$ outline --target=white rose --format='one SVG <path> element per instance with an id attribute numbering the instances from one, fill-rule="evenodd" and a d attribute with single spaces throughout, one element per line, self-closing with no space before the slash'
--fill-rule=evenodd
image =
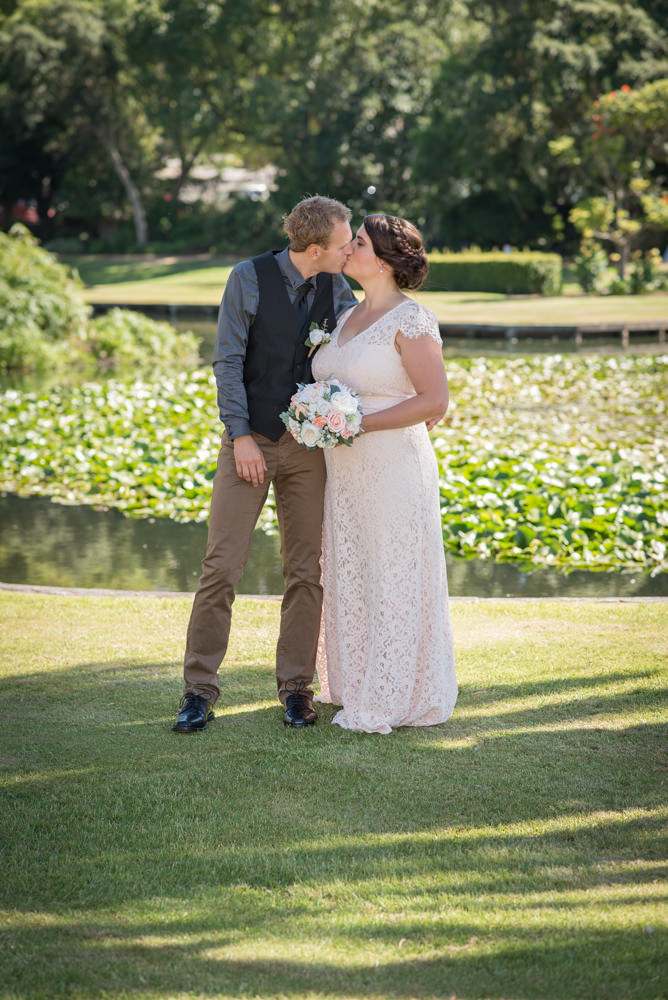
<path id="1" fill-rule="evenodd" d="M 347 415 L 351 415 L 357 412 L 358 406 L 358 400 L 349 392 L 344 390 L 335 394 L 334 401 L 337 408 Z"/>
<path id="2" fill-rule="evenodd" d="M 316 402 L 318 399 L 321 391 L 315 383 L 306 385 L 298 394 L 301 401 L 307 404 Z"/>
<path id="3" fill-rule="evenodd" d="M 324 337 L 325 333 L 322 329 L 318 328 L 311 330 L 309 338 L 313 346 L 321 344 Z"/>
<path id="4" fill-rule="evenodd" d="M 307 447 L 313 447 L 317 445 L 321 436 L 322 431 L 313 424 L 309 422 L 305 422 L 301 428 L 301 439 L 303 444 Z"/>

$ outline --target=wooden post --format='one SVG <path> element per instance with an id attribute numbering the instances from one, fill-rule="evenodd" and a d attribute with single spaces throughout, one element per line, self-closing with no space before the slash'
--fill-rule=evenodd
<path id="1" fill-rule="evenodd" d="M 666 332 L 664 328 L 662 328 L 658 330 L 658 342 L 663 345 L 666 341 Z"/>
<path id="2" fill-rule="evenodd" d="M 623 350 L 627 350 L 629 346 L 629 331 L 627 327 L 623 327 L 621 333 L 621 342 Z"/>

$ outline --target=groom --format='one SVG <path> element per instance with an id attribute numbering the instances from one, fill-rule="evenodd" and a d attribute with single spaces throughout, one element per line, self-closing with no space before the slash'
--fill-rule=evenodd
<path id="1" fill-rule="evenodd" d="M 357 301 L 341 272 L 351 252 L 350 210 L 335 200 L 318 196 L 302 200 L 283 220 L 290 244 L 280 252 L 270 251 L 238 264 L 230 274 L 221 305 L 213 362 L 221 421 L 225 426 L 212 493 L 207 547 L 189 624 L 184 661 L 184 696 L 172 730 L 187 733 L 203 730 L 214 716 L 212 708 L 219 695 L 219 668 L 227 649 L 235 590 L 249 555 L 251 537 L 267 495 L 270 482 L 274 484 L 285 586 L 276 656 L 276 678 L 286 726 L 303 727 L 316 722 L 311 690 L 320 625 L 322 598 L 320 563 L 325 471 L 322 451 L 300 448 L 279 420 L 298 384 L 312 380 L 305 341 L 312 321 L 333 330 L 338 316 Z"/>

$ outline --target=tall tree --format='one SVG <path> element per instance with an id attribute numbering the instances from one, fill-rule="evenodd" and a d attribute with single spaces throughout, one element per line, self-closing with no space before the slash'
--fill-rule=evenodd
<path id="1" fill-rule="evenodd" d="M 180 168 L 171 192 L 173 199 L 178 196 L 198 158 L 212 152 L 238 153 L 247 163 L 256 159 L 256 147 L 262 140 L 250 98 L 255 80 L 263 74 L 266 58 L 258 39 L 267 18 L 273 23 L 275 6 L 260 0 L 247 0 L 243 4 L 222 1 L 213 3 L 202 0 L 136 0 L 128 23 L 127 50 L 135 70 L 144 112 L 161 136 L 160 148 L 163 156 L 178 157 Z"/>
<path id="2" fill-rule="evenodd" d="M 501 4 L 493 0 L 467 0 L 470 31 L 445 62 L 433 92 L 432 113 L 421 134 L 418 173 L 425 185 L 423 196 L 431 208 L 433 237 L 446 240 L 448 219 L 465 225 L 483 208 L 472 236 L 482 242 L 549 239 L 552 225 L 560 226 L 571 207 L 562 192 L 569 179 L 568 170 L 551 159 L 548 144 L 582 116 L 587 106 L 600 92 L 664 75 L 668 57 L 668 35 L 651 0 L 630 3 L 613 0 L 514 0 Z"/>
<path id="3" fill-rule="evenodd" d="M 68 171 L 76 170 L 82 161 L 90 164 L 91 156 L 103 152 L 132 208 L 138 245 L 146 242 L 147 232 L 140 185 L 155 166 L 154 137 L 144 114 L 124 49 L 123 24 L 126 11 L 123 3 L 94 7 L 83 0 L 25 0 L 1 23 L 0 44 L 2 67 L 0 74 L 0 123 L 9 139 L 0 163 L 0 195 L 6 203 L 19 195 L 36 198 L 42 215 L 55 199 Z"/>
<path id="4" fill-rule="evenodd" d="M 572 187 L 569 193 L 575 203 L 570 217 L 576 227 L 587 239 L 592 237 L 611 242 L 620 255 L 619 271 L 623 278 L 633 244 L 638 235 L 654 226 L 666 228 L 668 224 L 666 205 L 668 201 L 668 78 L 635 89 L 626 85 L 595 100 L 581 122 L 577 123 L 571 133 L 551 143 L 551 150 L 559 161 L 567 164 L 571 171 Z"/>
<path id="5" fill-rule="evenodd" d="M 270 134 L 274 137 L 275 159 L 280 169 L 279 197 L 284 205 L 314 190 L 338 194 L 360 212 L 382 208 L 410 214 L 413 210 L 415 144 L 412 138 L 419 122 L 428 115 L 432 83 L 449 48 L 448 35 L 461 29 L 461 4 L 452 1 L 438 2 L 391 0 L 328 0 L 324 3 L 295 0 L 281 7 L 281 17 L 286 11 L 296 30 L 284 38 L 280 48 L 268 48 L 270 76 L 261 85 L 277 94 L 273 105 L 266 95 L 260 105 L 266 109 Z"/>

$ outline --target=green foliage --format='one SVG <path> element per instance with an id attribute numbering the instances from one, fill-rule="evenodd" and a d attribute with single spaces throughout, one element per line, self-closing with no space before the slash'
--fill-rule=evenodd
<path id="1" fill-rule="evenodd" d="M 638 250 L 633 253 L 630 269 L 629 280 L 631 294 L 643 294 L 663 287 L 667 284 L 660 271 L 661 257 L 659 250 L 654 248 L 646 252 Z"/>
<path id="2" fill-rule="evenodd" d="M 618 276 L 612 281 L 607 289 L 611 295 L 640 295 L 666 288 L 668 284 L 668 280 L 661 272 L 660 268 L 661 256 L 658 249 L 654 248 L 645 252 L 636 249 L 631 255 L 631 264 L 625 277 Z"/>
<path id="3" fill-rule="evenodd" d="M 581 137 L 596 95 L 627 84 L 644 94 L 618 133 L 637 141 L 628 124 L 634 117 L 661 135 L 663 90 L 645 91 L 642 85 L 667 75 L 668 40 L 657 0 L 640 0 L 632 8 L 621 0 L 554 0 L 538 5 L 529 0 L 458 2 L 415 0 L 294 0 L 288 5 L 249 0 L 243 4 L 156 0 L 94 4 L 84 0 L 8 0 L 0 10 L 0 202 L 9 206 L 20 197 L 35 200 L 44 238 L 82 232 L 111 250 L 111 229 L 121 228 L 120 249 L 144 243 L 142 217 L 167 194 L 188 214 L 182 195 L 195 167 L 215 151 L 234 155 L 249 166 L 273 163 L 278 169 L 271 225 L 301 196 L 319 191 L 348 201 L 356 214 L 383 209 L 415 219 L 431 246 L 512 244 L 548 248 L 574 241 L 567 212 L 588 191 L 572 159 L 551 157 L 549 145 L 567 136 Z M 147 242 L 189 249 L 203 245 L 203 231 L 183 226 L 169 212 L 159 215 L 168 225 L 148 232 Z M 658 220 L 663 206 L 654 199 L 645 214 Z M 227 235 L 215 238 L 204 245 L 231 248 Z M 657 152 L 651 142 L 642 153 L 658 163 Z"/>
<path id="4" fill-rule="evenodd" d="M 160 162 L 156 157 L 156 132 L 146 117 L 142 92 L 126 52 L 129 6 L 121 3 L 90 4 L 85 0 L 20 0 L 13 12 L 0 20 L 0 131 L 5 139 L 0 160 L 0 201 L 8 206 L 19 197 L 36 201 L 42 235 L 50 235 L 56 219 L 68 212 L 87 227 L 98 223 L 100 217 L 134 216 L 138 242 L 143 242 L 142 188 L 154 183 L 153 176 Z"/>
<path id="5" fill-rule="evenodd" d="M 585 238 L 595 237 L 612 243 L 619 253 L 619 275 L 623 280 L 632 246 L 643 233 L 668 226 L 666 170 L 668 162 L 668 79 L 661 79 L 635 90 L 626 84 L 597 98 L 576 127 L 576 137 L 570 135 L 552 143 L 552 154 L 571 169 L 578 188 L 578 199 L 570 213 L 570 221 Z"/>
<path id="6" fill-rule="evenodd" d="M 167 372 L 193 368 L 198 364 L 198 340 L 192 333 L 180 333 L 167 322 L 158 322 L 140 313 L 115 308 L 100 317 L 88 327 L 87 345 L 99 369 L 130 373 L 155 370 Z"/>
<path id="7" fill-rule="evenodd" d="M 647 572 L 665 568 L 668 537 L 668 497 L 664 464 L 667 357 L 546 357 L 501 362 L 483 359 L 448 363 L 452 403 L 447 422 L 432 433 L 440 468 L 444 544 L 453 554 L 565 569 L 631 567 Z M 220 436 L 213 377 L 201 371 L 147 383 L 91 385 L 42 397 L 11 391 L 0 397 L 0 420 L 6 429 L 0 465 L 0 488 L 24 495 L 39 494 L 70 502 L 105 504 L 137 516 L 168 516 L 180 521 L 206 519 Z M 275 531 L 275 513 L 270 502 L 263 513 L 263 525 Z"/>
<path id="8" fill-rule="evenodd" d="M 429 255 L 429 275 L 424 287 L 427 291 L 477 291 L 527 294 L 558 295 L 561 289 L 562 279 L 562 262 L 560 256 L 553 254 L 521 252 L 516 251 L 508 254 L 501 252 L 468 252 L 456 254 L 439 254 L 433 253 Z"/>
<path id="9" fill-rule="evenodd" d="M 9 234 L 0 233 L 0 369 L 21 370 L 42 370 L 63 359 L 63 344 L 70 345 L 84 338 L 89 308 L 84 301 L 81 281 L 40 246 L 25 227 L 15 224 Z"/>
<path id="10" fill-rule="evenodd" d="M 668 494 L 665 470 L 665 403 L 668 375 L 668 357 L 562 357 L 555 355 L 500 363 L 478 358 L 462 367 L 449 364 L 452 406 L 447 430 L 436 437 L 435 445 L 441 468 L 443 527 L 446 546 L 463 555 L 567 568 L 643 567 L 647 570 L 666 568 L 668 547 Z"/>
<path id="11" fill-rule="evenodd" d="M 448 39 L 448 55 L 443 59 L 418 136 L 414 174 L 427 238 L 439 245 L 453 245 L 454 239 L 472 239 L 484 246 L 507 239 L 512 243 L 536 245 L 539 238 L 551 245 L 563 239 L 558 227 L 567 221 L 569 206 L 580 197 L 583 184 L 570 163 L 552 160 L 549 143 L 573 132 L 601 91 L 627 83 L 635 84 L 667 74 L 668 37 L 658 4 L 648 0 L 633 5 L 617 0 L 560 0 L 538 4 L 525 0 L 505 4 L 484 0 L 464 5 L 466 20 Z"/>
<path id="12" fill-rule="evenodd" d="M 608 269 L 608 257 L 601 244 L 590 238 L 582 241 L 578 255 L 574 259 L 573 264 L 576 277 L 585 294 L 603 290 Z"/>
<path id="13" fill-rule="evenodd" d="M 0 370 L 25 372 L 79 368 L 93 375 L 100 369 L 128 373 L 164 371 L 194 367 L 198 362 L 197 342 L 192 334 L 178 332 L 167 323 L 160 323 L 131 311 L 116 309 L 96 321 L 89 318 L 90 307 L 84 302 L 82 281 L 51 254 L 44 250 L 23 226 L 15 225 L 9 234 L 0 233 Z"/>
<path id="14" fill-rule="evenodd" d="M 224 209 L 199 203 L 184 205 L 172 203 L 153 206 L 149 213 L 149 226 L 157 241 L 155 249 L 169 247 L 171 252 L 178 252 L 186 249 L 236 254 L 240 257 L 273 247 L 283 246 L 286 240 L 285 233 L 281 232 L 280 213 L 274 202 L 237 197 Z"/>

